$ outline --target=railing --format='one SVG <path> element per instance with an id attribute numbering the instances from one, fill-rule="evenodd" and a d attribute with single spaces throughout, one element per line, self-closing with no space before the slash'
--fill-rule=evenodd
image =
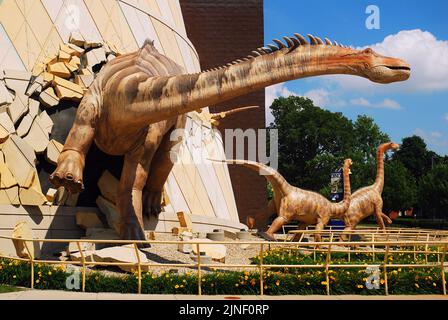
<path id="1" fill-rule="evenodd" d="M 202 296 L 202 273 L 204 268 L 215 269 L 257 269 L 260 277 L 260 295 L 264 295 L 265 272 L 270 269 L 279 268 L 298 269 L 315 268 L 324 270 L 326 278 L 326 292 L 329 296 L 331 292 L 329 277 L 331 269 L 342 268 L 351 268 L 358 269 L 370 267 L 381 267 L 384 273 L 384 294 L 389 295 L 387 272 L 388 268 L 432 268 L 440 266 L 443 292 L 446 296 L 445 260 L 448 243 L 447 233 L 433 232 L 425 232 L 423 241 L 418 238 L 424 235 L 420 231 L 411 231 L 401 230 L 399 234 L 407 239 L 392 240 L 397 234 L 399 230 L 388 230 L 380 234 L 375 230 L 367 230 L 351 231 L 350 235 L 356 234 L 367 238 L 367 240 L 353 241 L 338 240 L 338 236 L 348 233 L 327 230 L 321 233 L 325 236 L 322 241 L 318 242 L 313 241 L 303 242 L 305 235 L 311 236 L 316 232 L 312 230 L 304 230 L 289 232 L 300 234 L 300 241 L 290 242 L 240 241 L 236 242 L 226 241 L 213 241 L 212 244 L 235 245 L 253 245 L 259 247 L 259 260 L 257 264 L 202 264 L 200 245 L 206 245 L 211 243 L 189 241 L 188 243 L 196 246 L 197 263 L 147 263 L 141 261 L 138 247 L 143 244 L 162 245 L 173 245 L 186 244 L 181 241 L 158 241 L 110 240 L 95 240 L 83 239 L 79 240 L 67 239 L 20 239 L 2 236 L 0 238 L 23 242 L 30 258 L 9 257 L 0 255 L 0 258 L 4 258 L 29 262 L 31 271 L 30 278 L 31 282 L 30 287 L 34 289 L 34 264 L 73 265 L 79 265 L 82 269 L 82 291 L 85 292 L 87 266 L 128 266 L 137 268 L 138 293 L 142 293 L 142 269 L 159 267 L 182 268 L 193 268 L 197 269 L 198 287 L 198 294 Z M 81 243 L 100 244 L 133 245 L 137 263 L 107 262 L 94 261 L 93 257 L 88 261 Z M 81 261 L 63 261 L 34 259 L 29 244 L 40 243 L 76 243 L 81 256 Z M 314 262 L 318 252 L 325 253 L 325 263 L 307 264 L 266 264 L 263 259 L 265 250 L 270 250 L 274 247 L 291 250 L 302 250 L 314 253 Z M 372 253 L 372 264 L 338 264 L 332 263 L 332 254 L 339 252 L 347 253 L 349 263 L 352 254 L 361 253 Z M 403 253 L 414 254 L 414 259 L 417 254 L 425 254 L 425 263 L 413 264 L 399 264 L 389 262 L 389 256 L 396 253 Z M 375 254 L 384 254 L 383 263 L 375 263 Z M 431 255 L 437 255 L 437 262 L 430 262 L 427 257 Z M 430 251 L 430 246 L 436 249 Z"/>

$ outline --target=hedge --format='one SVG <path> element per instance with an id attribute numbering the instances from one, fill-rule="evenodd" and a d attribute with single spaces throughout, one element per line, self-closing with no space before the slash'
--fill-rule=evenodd
<path id="1" fill-rule="evenodd" d="M 324 268 L 278 268 L 265 271 L 264 278 L 264 295 L 326 295 L 326 277 Z M 366 288 L 366 282 L 368 275 L 363 265 L 375 263 L 381 264 L 384 258 L 382 254 L 376 254 L 373 261 L 371 253 L 351 254 L 351 263 L 361 266 L 357 268 L 335 268 L 329 270 L 330 292 L 335 295 L 350 294 L 373 295 L 384 294 L 384 274 L 379 281 L 379 289 L 370 290 Z M 428 268 L 405 268 L 387 267 L 389 294 L 443 294 L 441 270 L 439 265 L 435 264 Z M 202 277 L 202 294 L 211 295 L 255 295 L 260 294 L 260 281 L 258 271 L 214 271 L 208 273 L 204 273 Z M 142 274 L 142 294 L 198 294 L 198 282 L 197 273 L 193 271 L 185 274 L 171 273 L 154 274 L 149 272 Z M 138 275 L 134 274 L 107 275 L 98 271 L 89 271 L 86 275 L 86 292 L 103 292 L 136 293 L 138 285 Z M 34 289 L 66 290 L 66 279 L 72 274 L 62 265 L 53 265 L 35 264 L 34 271 L 35 282 Z M 23 287 L 30 287 L 30 263 L 7 259 L 0 259 L 0 284 Z M 325 254 L 316 254 L 316 261 L 309 255 L 292 250 L 273 250 L 265 253 L 264 264 L 284 264 L 297 265 L 322 263 L 325 259 Z M 414 260 L 413 254 L 393 253 L 389 258 L 389 262 L 416 264 L 425 262 L 425 256 L 419 253 Z M 332 253 L 332 264 L 347 264 L 347 253 Z M 427 259 L 434 262 L 438 259 L 435 254 L 430 254 Z M 258 263 L 258 257 L 253 257 L 252 264 Z"/>

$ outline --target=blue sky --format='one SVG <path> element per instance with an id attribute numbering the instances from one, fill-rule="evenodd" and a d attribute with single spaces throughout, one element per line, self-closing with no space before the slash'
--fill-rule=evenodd
<path id="1" fill-rule="evenodd" d="M 442 155 L 448 155 L 448 0 L 415 0 L 399 1 L 395 0 L 381 1 L 346 0 L 334 1 L 330 0 L 310 1 L 278 0 L 265 0 L 265 42 L 270 44 L 272 39 L 292 35 L 297 32 L 304 35 L 310 33 L 322 38 L 327 37 L 340 43 L 356 47 L 372 46 L 375 51 L 386 55 L 403 58 L 411 64 L 412 70 L 411 79 L 406 82 L 388 85 L 373 84 L 364 79 L 348 76 L 329 76 L 297 80 L 267 88 L 266 94 L 267 103 L 271 102 L 275 97 L 293 94 L 306 96 L 312 99 L 315 104 L 332 111 L 338 111 L 352 119 L 363 113 L 372 116 L 384 132 L 388 133 L 394 141 L 399 142 L 404 137 L 416 134 L 424 138 L 429 148 Z M 365 22 L 369 15 L 365 13 L 368 5 L 376 5 L 380 10 L 380 30 L 370 30 L 366 28 Z M 272 119 L 268 113 L 268 119 Z"/>

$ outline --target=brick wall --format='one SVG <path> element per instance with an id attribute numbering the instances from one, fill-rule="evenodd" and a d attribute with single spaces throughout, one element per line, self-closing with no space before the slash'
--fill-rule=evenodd
<path id="1" fill-rule="evenodd" d="M 264 45 L 263 0 L 180 0 L 181 5 L 188 36 L 195 46 L 198 52 L 203 70 L 226 64 L 234 60 L 245 57 L 253 50 Z M 245 223 L 248 215 L 256 218 L 258 228 L 264 227 L 267 219 L 266 180 L 256 173 L 235 165 L 230 165 L 229 169 L 241 223 Z M 211 112 L 224 111 L 236 106 L 259 105 L 259 109 L 237 114 L 221 121 L 220 130 L 223 134 L 226 128 L 232 129 L 265 128 L 264 90 L 226 102 L 226 103 L 210 107 Z"/>

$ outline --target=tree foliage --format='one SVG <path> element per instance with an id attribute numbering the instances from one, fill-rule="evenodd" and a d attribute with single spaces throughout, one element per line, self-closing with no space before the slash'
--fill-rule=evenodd
<path id="1" fill-rule="evenodd" d="M 394 158 L 404 164 L 405 167 L 418 179 L 428 171 L 431 167 L 434 161 L 439 160 L 440 157 L 433 152 L 427 150 L 427 145 L 421 137 L 415 135 L 413 136 L 404 138 L 401 145 L 399 150 L 395 153 Z"/>
<path id="2" fill-rule="evenodd" d="M 385 166 L 385 183 L 383 193 L 383 211 L 388 212 L 392 210 L 397 210 L 406 209 L 415 206 L 417 199 L 417 189 L 416 180 L 401 162 L 394 160 L 396 161 L 388 161 Z"/>
<path id="3" fill-rule="evenodd" d="M 423 212 L 425 212 L 427 217 L 433 217 L 446 218 L 448 211 L 448 164 L 439 164 L 425 174 L 420 181 L 418 193 L 418 200 Z"/>

